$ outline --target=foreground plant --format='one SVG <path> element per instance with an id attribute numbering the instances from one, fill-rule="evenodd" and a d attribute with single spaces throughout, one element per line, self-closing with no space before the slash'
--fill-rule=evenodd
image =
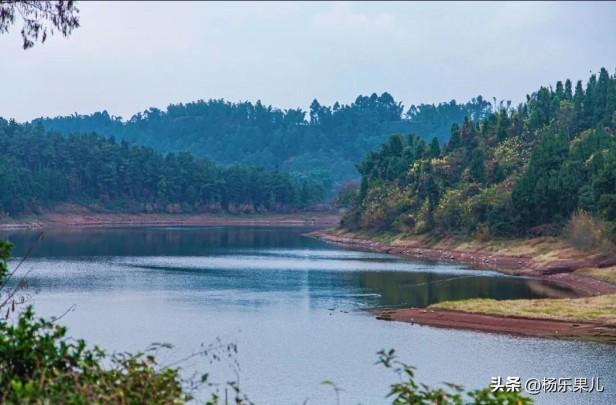
<path id="1" fill-rule="evenodd" d="M 159 366 L 154 355 L 158 350 L 172 347 L 165 344 L 154 344 L 142 353 L 108 353 L 96 346 L 91 347 L 83 340 L 75 340 L 68 337 L 66 328 L 55 323 L 57 319 L 48 320 L 36 317 L 31 306 L 18 313 L 19 305 L 24 303 L 18 292 L 24 285 L 23 280 L 14 280 L 19 264 L 10 272 L 7 265 L 11 250 L 9 243 L 0 240 L 0 311 L 3 316 L 0 320 L 0 403 L 15 404 L 88 404 L 92 403 L 107 404 L 180 404 L 194 399 L 193 392 L 214 391 L 209 400 L 201 401 L 213 405 L 218 403 L 216 392 L 223 388 L 230 388 L 235 404 L 243 404 L 248 401 L 240 392 L 236 383 L 214 384 L 208 381 L 208 374 L 183 380 L 180 375 L 180 368 Z M 226 356 L 231 356 L 236 353 L 236 345 L 217 342 L 212 345 L 203 345 L 201 349 L 184 360 L 197 356 L 207 357 L 214 361 L 219 361 Z"/>
<path id="2" fill-rule="evenodd" d="M 471 391 L 465 393 L 462 386 L 454 384 L 446 384 L 448 389 L 431 387 L 425 384 L 416 382 L 415 377 L 415 368 L 399 360 L 393 350 L 378 352 L 379 359 L 377 363 L 395 372 L 400 378 L 400 382 L 391 385 L 388 397 L 393 398 L 392 405 L 461 405 L 465 403 L 477 405 L 530 405 L 534 401 L 516 392 L 507 392 L 503 390 L 493 390 L 489 388 Z"/>
<path id="3" fill-rule="evenodd" d="M 192 398 L 183 389 L 178 369 L 158 367 L 152 352 L 160 347 L 154 345 L 145 353 L 130 354 L 124 353 L 109 355 L 97 347 L 89 348 L 84 340 L 72 340 L 66 336 L 66 328 L 44 319 L 36 319 L 31 306 L 19 314 L 16 320 L 11 320 L 10 315 L 14 313 L 16 303 L 15 292 L 18 287 L 6 288 L 6 281 L 15 273 L 8 271 L 7 263 L 11 248 L 10 244 L 0 241 L 0 301 L 4 312 L 6 306 L 6 318 L 0 321 L 0 402 L 9 404 L 38 403 L 63 403 L 70 404 L 103 403 L 133 404 L 142 403 L 158 403 L 163 404 L 182 403 Z"/>
<path id="4" fill-rule="evenodd" d="M 4 403 L 124 403 L 181 403 L 190 399 L 189 395 L 183 392 L 178 370 L 169 368 L 157 368 L 154 356 L 145 353 L 108 355 L 98 347 L 88 348 L 84 340 L 72 341 L 66 337 L 66 329 L 43 319 L 35 319 L 31 306 L 19 315 L 17 322 L 13 325 L 6 323 L 0 323 L 0 401 Z M 107 361 L 111 364 L 107 367 L 101 366 Z"/>

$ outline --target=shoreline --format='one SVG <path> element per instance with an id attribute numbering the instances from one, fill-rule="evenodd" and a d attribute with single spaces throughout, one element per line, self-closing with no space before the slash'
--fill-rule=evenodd
<path id="1" fill-rule="evenodd" d="M 492 270 L 510 275 L 527 277 L 550 282 L 575 290 L 581 296 L 594 296 L 598 295 L 616 293 L 616 285 L 603 281 L 579 275 L 573 272 L 578 269 L 592 267 L 607 267 L 616 264 L 616 257 L 587 258 L 578 260 L 557 260 L 539 265 L 533 262 L 533 258 L 528 256 L 511 256 L 482 251 L 467 251 L 451 249 L 445 249 L 414 245 L 395 245 L 360 237 L 335 234 L 325 231 L 314 231 L 308 235 L 330 243 L 362 250 L 366 250 L 390 254 L 406 258 L 433 261 L 461 263 L 484 269 Z"/>
<path id="2" fill-rule="evenodd" d="M 505 334 L 517 336 L 549 338 L 565 338 L 590 340 L 616 344 L 616 325 L 597 322 L 577 322 L 566 320 L 547 319 L 516 316 L 508 316 L 439 309 L 423 308 L 407 308 L 403 309 L 384 309 L 373 312 L 379 320 L 404 322 L 440 328 L 477 331 L 481 332 Z"/>
<path id="3" fill-rule="evenodd" d="M 437 247 L 424 241 L 413 240 L 390 243 L 377 241 L 351 233 L 342 233 L 330 230 L 315 230 L 306 235 L 326 242 L 356 249 L 380 252 L 417 260 L 461 263 L 484 269 L 541 280 L 569 288 L 580 297 L 589 297 L 616 293 L 616 284 L 573 273 L 576 269 L 592 267 L 612 266 L 616 261 L 616 257 L 586 257 L 565 260 L 557 259 L 537 264 L 531 255 L 506 255 L 479 249 L 467 250 Z M 243 215 L 219 214 L 142 214 L 75 212 L 54 212 L 42 215 L 16 219 L 0 223 L 0 231 L 43 229 L 59 229 L 176 226 L 264 226 L 305 227 L 327 228 L 338 224 L 340 215 L 334 213 L 320 212 L 308 212 L 288 214 L 247 214 Z M 582 338 L 616 343 L 616 324 L 593 322 L 511 316 L 451 309 L 428 308 L 379 309 L 371 311 L 378 319 L 413 323 L 436 327 L 508 334 L 521 336 Z"/>
<path id="4" fill-rule="evenodd" d="M 224 214 L 138 214 L 116 213 L 66 212 L 53 212 L 40 215 L 0 220 L 0 231 L 68 228 L 101 228 L 124 227 L 187 226 L 277 226 L 300 227 L 308 226 L 321 228 L 337 225 L 340 217 L 338 213 L 320 212 L 306 212 L 286 214 L 271 213 L 263 214 L 244 214 L 240 215 Z"/>
<path id="5" fill-rule="evenodd" d="M 610 294 L 616 294 L 616 284 L 573 273 L 578 269 L 591 267 L 612 266 L 616 257 L 585 257 L 572 260 L 555 259 L 551 261 L 537 262 L 534 257 L 522 255 L 505 255 L 479 249 L 472 251 L 429 247 L 416 241 L 389 243 L 372 240 L 352 233 L 342 233 L 334 231 L 314 231 L 308 235 L 327 242 L 356 249 L 380 252 L 413 259 L 467 264 L 478 268 L 489 269 L 510 275 L 527 277 L 545 281 L 570 288 L 580 297 L 594 297 Z M 492 314 L 485 312 L 470 312 L 459 310 L 428 308 L 379 309 L 370 311 L 379 319 L 404 322 L 435 327 L 506 334 L 521 336 L 586 339 L 616 343 L 616 324 L 610 323 Z"/>

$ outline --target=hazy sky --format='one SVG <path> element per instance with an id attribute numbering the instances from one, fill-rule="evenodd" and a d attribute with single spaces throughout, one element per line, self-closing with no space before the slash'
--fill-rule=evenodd
<path id="1" fill-rule="evenodd" d="M 407 106 L 414 103 L 466 100 L 478 94 L 519 102 L 529 92 L 560 78 L 586 79 L 590 71 L 596 72 L 604 65 L 612 74 L 616 67 L 616 3 L 323 3 L 214 3 L 115 2 L 111 3 L 79 3 L 82 27 L 67 39 L 55 36 L 27 51 L 21 49 L 20 26 L 14 27 L 11 35 L 0 35 L 0 116 L 21 121 L 36 117 L 88 113 L 103 109 L 126 118 L 151 106 L 163 108 L 172 103 L 212 98 L 224 98 L 232 101 L 261 99 L 265 103 L 284 108 L 299 107 L 307 108 L 313 98 L 328 105 L 337 100 L 349 104 L 357 95 L 387 91 Z"/>

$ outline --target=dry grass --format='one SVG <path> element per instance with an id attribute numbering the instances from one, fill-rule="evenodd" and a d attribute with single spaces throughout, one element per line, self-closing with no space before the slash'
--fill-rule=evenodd
<path id="1" fill-rule="evenodd" d="M 616 294 L 585 298 L 561 299 L 537 299 L 500 301 L 491 299 L 475 299 L 444 302 L 432 305 L 430 308 L 490 314 L 505 316 L 517 316 L 535 318 L 564 320 L 571 321 L 589 321 L 616 324 Z"/>
<path id="2" fill-rule="evenodd" d="M 609 282 L 609 283 L 616 284 L 616 265 L 611 267 L 603 268 L 586 268 L 577 270 L 576 273 L 593 278 Z"/>
<path id="3" fill-rule="evenodd" d="M 427 235 L 403 235 L 388 233 L 375 234 L 358 232 L 339 232 L 333 232 L 339 236 L 343 235 L 376 241 L 399 247 L 422 247 L 472 253 L 474 252 L 498 256 L 527 257 L 531 259 L 529 268 L 538 269 L 546 267 L 556 262 L 564 260 L 576 260 L 592 258 L 606 252 L 605 245 L 603 241 L 599 249 L 585 251 L 575 247 L 569 242 L 561 238 L 553 237 L 539 237 L 527 239 L 495 239 L 484 241 L 480 241 L 476 239 L 463 239 L 455 236 L 445 237 L 439 237 Z M 606 280 L 606 275 L 599 271 L 596 278 Z M 589 277 L 594 277 L 594 273 L 589 273 Z"/>
<path id="4" fill-rule="evenodd" d="M 529 239 L 497 239 L 485 241 L 474 240 L 462 240 L 454 238 L 447 238 L 429 241 L 425 237 L 419 236 L 411 236 L 413 237 L 400 238 L 395 241 L 394 245 L 414 245 L 427 246 L 432 248 L 471 252 L 475 252 L 479 251 L 497 255 L 517 257 L 532 257 L 534 262 L 539 264 L 543 264 L 562 259 L 572 259 L 588 257 L 589 253 L 581 251 L 573 247 L 568 243 L 560 239 L 553 237 L 540 237 Z"/>
<path id="5" fill-rule="evenodd" d="M 598 251 L 604 253 L 608 253 L 612 251 L 614 247 L 607 236 L 606 227 L 605 222 L 583 211 L 577 211 L 572 216 L 564 231 L 563 236 L 571 245 L 580 250 L 585 251 Z"/>

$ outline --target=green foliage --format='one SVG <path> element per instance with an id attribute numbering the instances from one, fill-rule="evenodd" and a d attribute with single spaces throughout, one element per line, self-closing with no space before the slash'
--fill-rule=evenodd
<path id="1" fill-rule="evenodd" d="M 155 359 L 152 355 L 141 353 L 135 355 L 119 354 L 108 356 L 99 348 L 89 349 L 83 340 L 74 341 L 67 338 L 65 328 L 43 319 L 35 319 L 31 307 L 20 314 L 16 324 L 0 323 L 0 402 L 12 404 L 35 403 L 59 403 L 74 404 L 97 403 L 123 404 L 156 403 L 162 404 L 182 403 L 191 398 L 183 392 L 177 369 L 158 368 Z M 110 363 L 109 367 L 101 366 L 106 360 Z"/>
<path id="2" fill-rule="evenodd" d="M 488 388 L 464 393 L 463 387 L 453 384 L 446 384 L 447 388 L 435 388 L 415 381 L 415 368 L 399 360 L 393 350 L 378 352 L 379 359 L 377 363 L 395 372 L 400 377 L 400 382 L 391 385 L 388 397 L 393 398 L 392 405 L 422 405 L 426 404 L 443 405 L 461 405 L 465 403 L 479 405 L 526 405 L 534 403 L 531 399 L 516 392 L 507 392 L 503 389 L 495 390 Z M 470 402 L 465 401 L 465 397 L 471 398 Z"/>
<path id="3" fill-rule="evenodd" d="M 359 184 L 354 181 L 350 181 L 343 184 L 338 190 L 335 197 L 334 202 L 337 206 L 347 208 L 352 206 L 355 204 L 359 194 Z"/>
<path id="4" fill-rule="evenodd" d="M 485 183 L 486 179 L 485 159 L 483 153 L 480 148 L 477 148 L 472 151 L 471 156 L 471 160 L 469 166 L 469 173 L 473 181 L 481 184 Z"/>
<path id="5" fill-rule="evenodd" d="M 431 141 L 430 146 L 430 157 L 432 158 L 436 158 L 440 157 L 441 151 L 440 145 L 438 140 L 435 136 Z"/>
<path id="6" fill-rule="evenodd" d="M 524 234 L 551 224 L 562 225 L 578 208 L 609 221 L 616 221 L 616 137 L 614 117 L 616 113 L 616 79 L 602 69 L 598 80 L 592 75 L 585 90 L 579 82 L 573 96 L 570 81 L 557 83 L 556 90 L 543 87 L 516 109 L 502 108 L 478 121 L 466 118 L 461 125 L 453 124 L 448 145 L 441 152 L 434 141 L 428 146 L 420 136 L 394 136 L 377 150 L 368 154 L 359 166 L 362 177 L 362 187 L 356 203 L 343 220 L 344 227 L 421 233 L 426 231 L 488 236 L 508 236 Z"/>
<path id="7" fill-rule="evenodd" d="M 0 241 L 0 290 L 2 285 L 3 286 L 8 275 L 8 268 L 7 263 L 11 253 L 12 245 L 8 242 L 4 241 Z"/>
<path id="8" fill-rule="evenodd" d="M 465 104 L 459 104 L 454 100 L 447 103 L 441 103 L 437 105 L 430 104 L 412 105 L 408 110 L 407 115 L 412 124 L 410 131 L 416 133 L 430 137 L 436 137 L 440 143 L 447 143 L 452 124 L 455 123 L 461 124 L 467 116 L 474 120 L 480 120 L 489 115 L 492 111 L 492 105 L 480 96 L 478 96 Z"/>
<path id="9" fill-rule="evenodd" d="M 603 217 L 610 221 L 616 221 L 616 151 L 613 146 L 606 155 L 605 162 L 597 171 L 597 175 L 593 177 L 592 184 L 592 189 L 596 205 Z"/>
<path id="10" fill-rule="evenodd" d="M 308 206 L 322 200 L 324 193 L 323 187 L 309 179 L 293 181 L 289 175 L 281 172 L 242 166 L 221 167 L 204 160 L 196 159 L 189 153 L 183 152 L 164 156 L 146 147 L 134 146 L 92 134 L 65 136 L 53 133 L 45 133 L 40 126 L 22 125 L 0 119 L 0 190 L 0 213 L 17 214 L 35 210 L 53 203 L 68 202 L 103 205 L 108 208 L 136 211 L 197 212 L 216 211 L 241 212 L 284 211 Z"/>
<path id="11" fill-rule="evenodd" d="M 354 229 L 394 230 L 417 233 L 429 231 L 488 236 L 508 236 L 536 234 L 537 229 L 560 228 L 576 210 L 583 209 L 608 221 L 616 221 L 616 78 L 602 69 L 598 78 L 592 74 L 585 89 L 579 82 L 573 95 L 570 81 L 556 83 L 556 89 L 543 87 L 515 109 L 502 107 L 479 120 L 467 117 L 461 125 L 453 124 L 448 145 L 438 153 L 434 143 L 428 146 L 416 135 L 407 137 L 399 136 L 392 138 L 377 151 L 368 153 L 358 168 L 362 176 L 362 188 L 356 204 L 343 221 L 344 226 Z"/>
<path id="12" fill-rule="evenodd" d="M 124 121 L 119 117 L 110 116 L 106 111 L 85 115 L 36 119 L 33 124 L 41 123 L 47 130 L 66 134 L 94 132 L 106 136 L 150 147 L 162 153 L 188 151 L 201 158 L 205 158 L 224 165 L 241 164 L 288 172 L 295 179 L 307 179 L 319 183 L 327 193 L 335 186 L 357 177 L 355 165 L 367 152 L 377 147 L 393 133 L 417 132 L 429 139 L 435 137 L 442 143 L 447 141 L 452 123 L 462 123 L 466 114 L 480 119 L 490 112 L 490 104 L 479 97 L 465 104 L 447 103 L 413 106 L 403 115 L 403 106 L 387 93 L 379 95 L 360 96 L 350 105 L 323 106 L 315 99 L 308 112 L 298 109 L 281 110 L 256 102 L 229 103 L 223 100 L 201 100 L 185 104 L 169 105 L 165 111 L 151 108 Z"/>

